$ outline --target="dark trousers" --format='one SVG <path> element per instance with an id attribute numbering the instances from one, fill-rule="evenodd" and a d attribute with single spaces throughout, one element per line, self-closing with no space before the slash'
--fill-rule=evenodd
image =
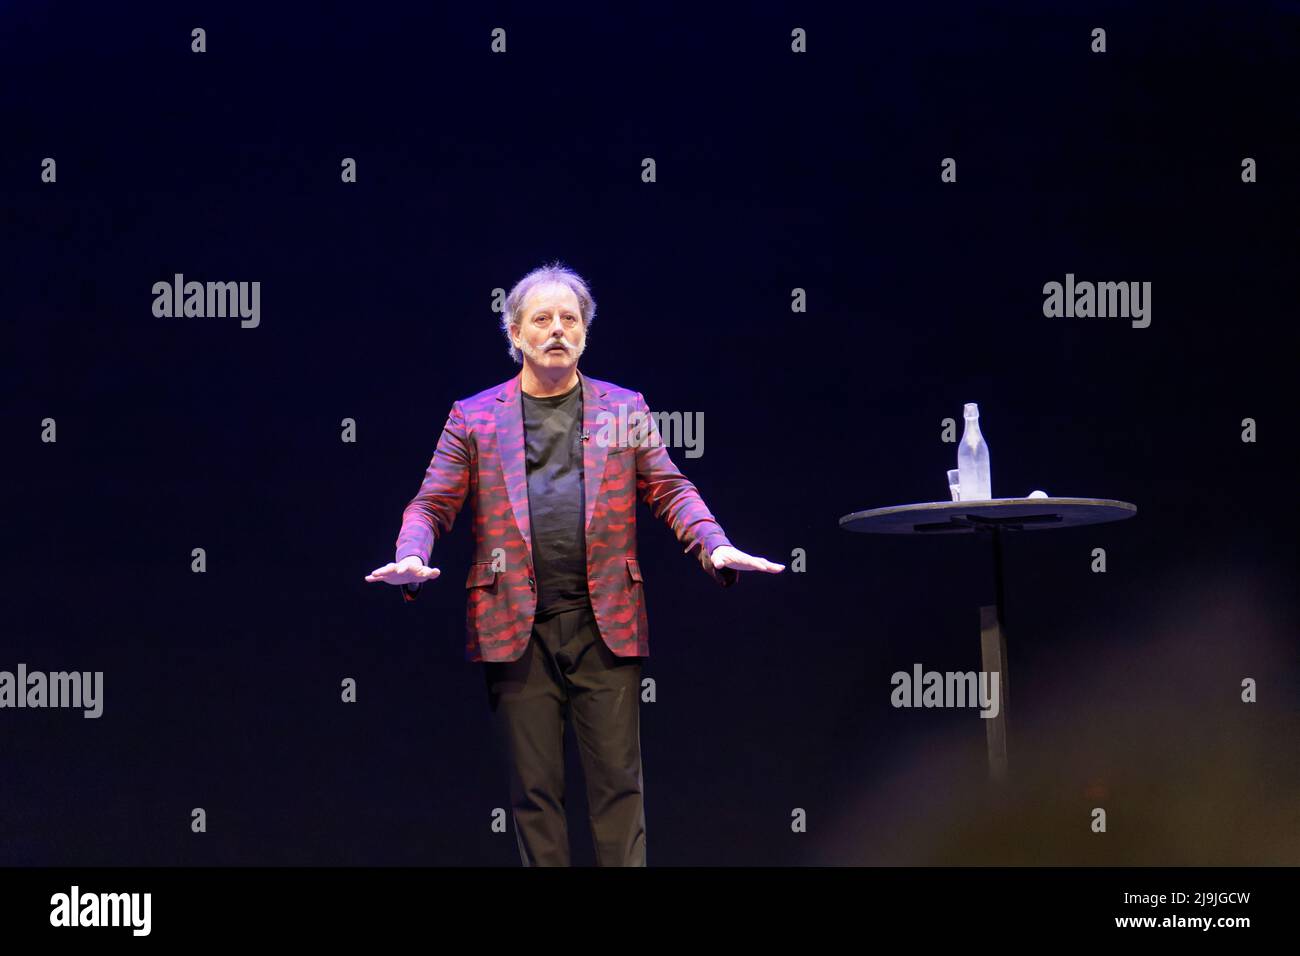
<path id="1" fill-rule="evenodd" d="M 588 607 L 535 622 L 528 647 L 516 662 L 484 662 L 489 704 L 499 749 L 508 766 L 513 817 L 522 863 L 526 866 L 568 866 L 570 858 L 565 811 L 564 738 L 566 723 L 572 715 L 586 783 L 592 835 L 599 866 L 645 866 L 646 858 L 639 724 L 641 657 L 618 657 L 602 641 L 592 610 Z"/>

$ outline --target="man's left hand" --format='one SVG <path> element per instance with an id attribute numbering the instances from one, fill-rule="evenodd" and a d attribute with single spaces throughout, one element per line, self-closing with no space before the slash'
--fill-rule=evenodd
<path id="1" fill-rule="evenodd" d="M 760 571 L 770 573 L 779 573 L 784 570 L 785 565 L 777 564 L 760 557 L 750 555 L 730 546 L 719 546 L 712 551 L 711 558 L 715 569 L 732 568 L 737 570 Z"/>

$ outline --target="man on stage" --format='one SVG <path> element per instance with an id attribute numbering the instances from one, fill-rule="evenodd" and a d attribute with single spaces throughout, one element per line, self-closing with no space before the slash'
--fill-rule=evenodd
<path id="1" fill-rule="evenodd" d="M 558 263 L 532 271 L 515 285 L 506 300 L 501 323 L 521 372 L 506 382 L 454 403 L 419 491 L 405 508 L 393 562 L 373 571 L 365 580 L 402 586 L 403 599 L 413 602 L 423 582 L 440 576 L 428 563 L 435 542 L 448 532 L 468 496 L 474 504 L 475 557 L 467 579 L 467 660 L 482 661 L 493 720 L 509 770 L 513 818 L 523 865 L 569 865 L 569 852 L 564 803 L 563 732 L 572 713 L 586 781 L 598 866 L 645 866 L 646 858 L 639 725 L 641 665 L 649 650 L 643 579 L 636 555 L 636 502 L 639 495 L 721 587 L 733 586 L 742 570 L 779 573 L 783 566 L 734 548 L 692 484 L 671 461 L 641 393 L 582 375 L 577 369 L 597 307 L 583 278 Z M 608 426 L 620 420 L 645 423 L 632 439 Z"/>

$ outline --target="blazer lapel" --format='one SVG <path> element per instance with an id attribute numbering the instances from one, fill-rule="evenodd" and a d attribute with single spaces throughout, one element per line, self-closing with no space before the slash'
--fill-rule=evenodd
<path id="1" fill-rule="evenodd" d="M 583 442 L 585 516 L 584 525 L 584 535 L 589 527 L 593 516 L 609 449 L 596 441 L 602 414 L 607 411 L 604 399 L 605 391 L 579 372 L 583 388 Z"/>
<path id="2" fill-rule="evenodd" d="M 516 523 L 524 539 L 528 555 L 532 552 L 527 479 L 525 463 L 525 439 L 522 416 L 521 373 L 502 385 L 497 394 L 495 413 L 497 446 L 505 485 Z"/>

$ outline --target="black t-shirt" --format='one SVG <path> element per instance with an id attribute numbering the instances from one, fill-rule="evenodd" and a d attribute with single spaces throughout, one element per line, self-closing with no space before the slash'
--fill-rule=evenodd
<path id="1" fill-rule="evenodd" d="M 525 433 L 525 451 L 534 571 L 538 593 L 536 619 L 544 619 L 562 611 L 590 606 L 586 570 L 584 465 L 581 435 L 583 414 L 581 380 L 566 394 L 549 397 L 535 397 L 521 392 Z"/>

